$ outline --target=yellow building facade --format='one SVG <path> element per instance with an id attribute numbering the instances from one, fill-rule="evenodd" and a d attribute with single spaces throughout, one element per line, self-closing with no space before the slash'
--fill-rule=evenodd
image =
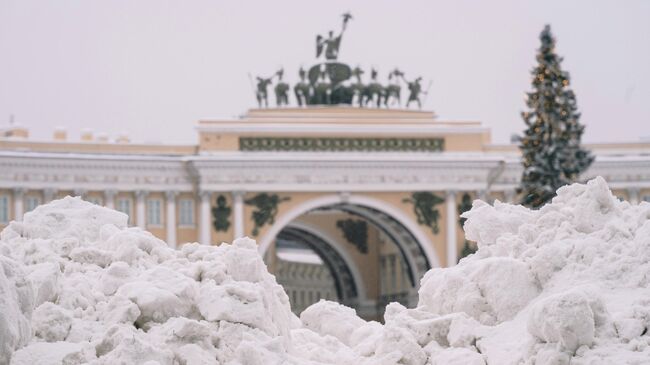
<path id="1" fill-rule="evenodd" d="M 334 299 L 355 307 L 362 317 L 377 318 L 386 302 L 397 300 L 407 305 L 415 303 L 420 278 L 429 268 L 456 265 L 466 244 L 458 216 L 476 199 L 516 202 L 515 190 L 522 172 L 516 145 L 492 145 L 489 129 L 474 121 L 439 121 L 433 112 L 322 106 L 303 108 L 252 109 L 240 119 L 199 121 L 197 145 L 154 145 L 131 143 L 124 137 L 111 141 L 86 135 L 82 141 L 68 141 L 65 131 L 57 130 L 53 141 L 31 141 L 27 129 L 12 127 L 0 129 L 0 229 L 42 203 L 68 195 L 80 196 L 89 201 L 124 212 L 130 216 L 130 224 L 146 229 L 175 247 L 188 241 L 214 245 L 246 235 L 256 239 L 269 267 L 287 287 L 290 298 L 302 307 L 321 298 Z M 650 199 L 650 143 L 587 145 L 597 158 L 583 178 L 604 176 L 618 197 L 634 203 Z"/>

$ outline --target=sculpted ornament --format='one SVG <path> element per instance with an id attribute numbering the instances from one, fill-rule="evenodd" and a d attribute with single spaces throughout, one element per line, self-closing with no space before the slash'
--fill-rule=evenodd
<path id="1" fill-rule="evenodd" d="M 472 208 L 472 200 L 469 194 L 468 193 L 464 193 L 461 198 L 461 202 L 458 206 L 458 208 L 459 216 L 468 211 Z M 463 228 L 466 218 L 459 217 L 459 224 L 461 228 Z"/>
<path id="2" fill-rule="evenodd" d="M 227 203 L 224 195 L 218 195 L 216 202 L 216 206 L 212 207 L 213 223 L 214 227 L 217 232 L 222 231 L 224 232 L 228 230 L 230 226 L 230 222 L 229 219 L 232 209 Z"/>
<path id="3" fill-rule="evenodd" d="M 349 23 L 353 18 L 350 13 L 344 13 L 342 17 L 342 25 L 339 32 L 331 30 L 325 35 L 316 35 L 316 63 L 307 69 L 301 67 L 298 74 L 300 80 L 293 87 L 293 92 L 298 106 L 317 105 L 350 105 L 355 104 L 361 107 L 368 105 L 387 108 L 395 104 L 400 105 L 401 89 L 400 80 L 406 81 L 403 72 L 398 69 L 388 72 L 388 84 L 384 84 L 378 81 L 379 72 L 372 67 L 370 74 L 371 81 L 366 83 L 362 81 L 363 70 L 358 66 L 353 69 L 346 63 L 340 61 L 340 53 L 343 36 L 347 29 Z M 290 85 L 282 81 L 283 75 L 283 70 L 279 70 L 272 78 L 257 77 L 256 82 L 249 76 L 259 107 L 268 107 L 268 96 L 267 87 L 274 81 L 273 77 L 278 76 L 278 81 L 274 88 L 276 96 L 276 103 L 278 107 L 288 105 L 288 96 L 290 92 Z M 420 95 L 425 94 L 420 83 L 422 78 L 418 78 L 411 82 L 407 82 L 410 93 L 407 106 L 414 101 L 420 108 L 422 103 Z"/>
<path id="4" fill-rule="evenodd" d="M 281 198 L 276 194 L 261 193 L 249 199 L 245 200 L 245 204 L 250 205 L 255 207 L 252 213 L 252 219 L 255 225 L 252 231 L 253 236 L 257 236 L 261 227 L 268 223 L 269 224 L 273 224 L 278 211 L 277 207 L 279 203 L 290 200 L 290 197 L 285 197 Z"/>
<path id="5" fill-rule="evenodd" d="M 359 252 L 364 254 L 368 253 L 368 227 L 367 222 L 363 220 L 349 219 L 342 220 L 338 220 L 335 225 L 341 230 L 344 236 L 347 241 L 355 246 Z"/>
<path id="6" fill-rule="evenodd" d="M 461 203 L 458 206 L 459 215 L 461 215 L 465 212 L 470 210 L 472 206 L 472 199 L 468 193 L 464 193 L 461 199 Z M 459 260 L 467 256 L 476 252 L 477 250 L 476 244 L 472 243 L 465 239 L 464 244 L 462 250 L 460 254 Z M 459 217 L 459 224 L 461 228 L 464 228 L 464 224 L 466 220 L 466 218 Z"/>
<path id="7" fill-rule="evenodd" d="M 439 234 L 439 228 L 438 221 L 440 217 L 438 209 L 434 207 L 444 202 L 444 199 L 430 192 L 415 192 L 411 194 L 411 198 L 407 198 L 403 199 L 403 202 L 408 203 L 412 203 L 414 206 L 414 213 L 416 214 L 418 223 L 430 227 L 434 234 Z"/>

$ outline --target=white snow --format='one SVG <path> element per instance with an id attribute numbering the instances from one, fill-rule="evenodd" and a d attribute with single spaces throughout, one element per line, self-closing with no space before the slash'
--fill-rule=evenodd
<path id="1" fill-rule="evenodd" d="M 284 261 L 316 265 L 322 265 L 323 263 L 322 259 L 314 251 L 306 249 L 282 248 L 276 249 L 276 255 L 279 259 Z"/>
<path id="2" fill-rule="evenodd" d="M 213 247 L 189 244 L 176 251 L 144 230 L 126 227 L 127 216 L 71 197 L 46 204 L 25 215 L 23 222 L 12 222 L 0 235 L 0 364 L 217 364 L 240 365 L 284 364 L 439 365 L 522 364 L 527 365 L 650 364 L 650 204 L 631 205 L 614 198 L 603 179 L 597 178 L 584 185 L 575 184 L 560 189 L 552 203 L 537 211 L 498 202 L 492 206 L 478 200 L 467 214 L 466 237 L 477 242 L 479 251 L 451 268 L 430 270 L 422 280 L 418 308 L 408 309 L 395 302 L 386 307 L 385 324 L 364 321 L 350 308 L 323 300 L 306 309 L 299 318 L 291 313 L 287 296 L 266 269 L 254 241 L 246 238 Z"/>

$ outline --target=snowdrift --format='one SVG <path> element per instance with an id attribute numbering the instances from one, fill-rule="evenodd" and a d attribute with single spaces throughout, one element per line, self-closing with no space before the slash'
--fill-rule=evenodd
<path id="1" fill-rule="evenodd" d="M 246 238 L 213 247 L 189 244 L 176 251 L 144 230 L 126 227 L 126 215 L 69 197 L 46 204 L 25 215 L 23 222 L 12 222 L 0 235 L 0 364 L 217 364 L 240 365 L 295 364 L 430 365 L 531 364 L 650 364 L 650 204 L 631 205 L 614 198 L 603 179 L 598 178 L 584 185 L 575 184 L 560 189 L 552 203 L 537 211 L 498 202 L 492 206 L 478 200 L 467 214 L 466 237 L 477 242 L 480 250 L 451 268 L 430 270 L 422 280 L 418 307 L 410 310 L 394 302 L 386 308 L 385 325 L 360 319 L 352 309 L 324 300 L 306 309 L 299 318 L 291 313 L 287 296 L 267 271 L 253 241 Z"/>

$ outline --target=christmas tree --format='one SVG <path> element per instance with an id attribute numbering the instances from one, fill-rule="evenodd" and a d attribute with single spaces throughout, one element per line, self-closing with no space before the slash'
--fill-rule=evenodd
<path id="1" fill-rule="evenodd" d="M 527 93 L 527 106 L 529 110 L 521 114 L 528 128 L 520 139 L 524 170 L 520 186 L 518 190 L 522 197 L 521 204 L 535 208 L 543 205 L 554 197 L 558 188 L 575 181 L 583 171 L 587 169 L 593 161 L 591 154 L 579 145 L 585 127 L 579 123 L 580 114 L 577 110 L 575 93 L 569 88 L 569 74 L 561 69 L 562 58 L 555 53 L 555 41 L 550 30 L 550 26 L 546 25 L 540 36 L 541 44 L 537 57 L 538 64 L 532 72 L 533 79 L 532 84 L 534 91 Z"/>

